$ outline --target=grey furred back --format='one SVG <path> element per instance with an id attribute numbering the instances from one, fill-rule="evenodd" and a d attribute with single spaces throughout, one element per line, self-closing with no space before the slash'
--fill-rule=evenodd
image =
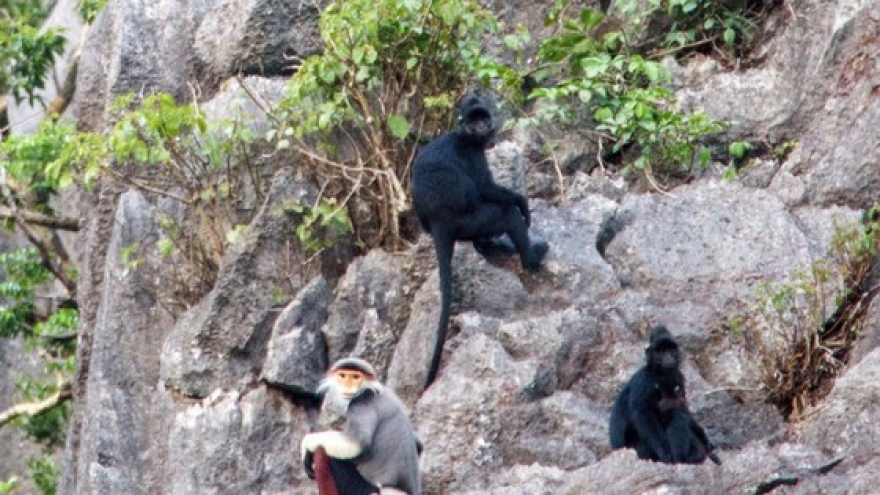
<path id="1" fill-rule="evenodd" d="M 362 475 L 373 482 L 385 486 L 395 487 L 412 495 L 421 495 L 416 436 L 405 407 L 398 397 L 388 387 L 382 387 L 381 391 L 368 390 L 354 398 L 349 404 L 346 415 L 346 434 L 355 439 L 364 447 L 364 451 L 355 461 Z"/>

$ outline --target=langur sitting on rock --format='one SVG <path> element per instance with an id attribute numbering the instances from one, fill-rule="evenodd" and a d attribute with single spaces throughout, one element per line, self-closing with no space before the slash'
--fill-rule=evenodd
<path id="1" fill-rule="evenodd" d="M 402 493 L 413 495 L 421 495 L 418 459 L 421 447 L 403 404 L 395 394 L 376 380 L 374 367 L 362 359 L 350 357 L 341 359 L 332 366 L 318 388 L 318 394 L 323 396 L 325 406 L 344 411 L 345 419 L 344 431 L 331 430 L 307 434 L 301 444 L 302 463 L 309 478 L 318 480 L 319 495 L 364 495 Z"/>

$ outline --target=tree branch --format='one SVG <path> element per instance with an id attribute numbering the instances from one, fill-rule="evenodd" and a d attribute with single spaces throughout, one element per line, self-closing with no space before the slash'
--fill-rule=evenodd
<path id="1" fill-rule="evenodd" d="M 24 210 L 20 210 L 14 211 L 7 207 L 0 206 L 0 218 L 15 219 L 16 213 L 27 223 L 53 229 L 73 231 L 78 231 L 80 228 L 80 220 L 72 217 L 59 217 L 47 215 L 36 212 Z"/>
<path id="2" fill-rule="evenodd" d="M 33 416 L 44 412 L 72 398 L 72 390 L 70 382 L 64 382 L 56 393 L 38 402 L 18 404 L 4 411 L 0 412 L 0 427 L 22 416 Z"/>

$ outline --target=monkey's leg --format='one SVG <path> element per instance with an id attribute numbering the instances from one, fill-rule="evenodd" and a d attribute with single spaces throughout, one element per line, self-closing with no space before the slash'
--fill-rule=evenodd
<path id="1" fill-rule="evenodd" d="M 379 493 L 379 487 L 374 485 L 361 475 L 355 463 L 351 461 L 329 458 L 330 472 L 340 495 L 371 495 Z"/>
<path id="2" fill-rule="evenodd" d="M 626 447 L 631 447 L 633 443 L 632 438 L 634 434 L 628 418 L 627 405 L 631 388 L 628 382 L 620 392 L 613 405 L 611 415 L 609 421 L 609 438 L 611 449 L 618 449 Z"/>
<path id="3" fill-rule="evenodd" d="M 687 411 L 677 409 L 670 412 L 671 416 L 669 424 L 666 429 L 666 433 L 673 463 L 701 463 L 705 458 L 705 449 L 701 449 L 699 444 L 699 439 L 695 437 L 691 428 L 692 419 Z"/>
<path id="4" fill-rule="evenodd" d="M 633 447 L 637 454 L 638 458 L 643 460 L 662 461 L 659 457 L 650 446 L 647 442 L 639 440 Z"/>
<path id="5" fill-rule="evenodd" d="M 695 438 L 695 440 L 703 458 L 707 457 L 715 463 L 719 465 L 723 463 L 715 452 L 716 447 L 709 439 L 705 430 L 696 420 L 689 411 L 690 421 L 690 426 Z"/>
<path id="6" fill-rule="evenodd" d="M 637 401 L 630 401 L 636 403 L 630 406 L 631 410 L 631 418 L 634 429 L 639 440 L 636 449 L 641 459 L 650 459 L 667 463 L 674 462 L 671 454 L 667 431 L 662 425 L 659 418 L 649 410 L 649 411 L 640 410 L 640 408 L 649 407 L 653 407 Z"/>
<path id="7" fill-rule="evenodd" d="M 549 248 L 546 242 L 532 243 L 529 236 L 528 227 L 519 210 L 514 205 L 504 205 L 497 203 L 482 203 L 476 210 L 467 215 L 461 215 L 456 218 L 454 223 L 456 239 L 465 240 L 482 240 L 488 237 L 494 237 L 505 233 L 509 236 L 521 258 L 524 267 L 531 270 L 538 269 Z"/>
<path id="8" fill-rule="evenodd" d="M 516 247 L 506 234 L 500 236 L 490 237 L 474 240 L 473 244 L 478 253 L 485 258 L 491 258 L 501 256 L 508 256 L 518 253 Z"/>

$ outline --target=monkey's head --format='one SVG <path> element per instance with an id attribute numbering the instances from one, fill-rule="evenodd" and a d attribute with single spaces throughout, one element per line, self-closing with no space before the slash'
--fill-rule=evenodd
<path id="1" fill-rule="evenodd" d="M 645 350 L 647 359 L 647 364 L 650 369 L 661 371 L 672 371 L 678 369 L 681 363 L 681 352 L 678 344 L 664 325 L 656 325 L 651 331 L 649 339 L 649 343 Z"/>
<path id="2" fill-rule="evenodd" d="M 480 143 L 488 143 L 494 136 L 498 129 L 497 108 L 493 97 L 490 93 L 482 91 L 475 91 L 467 94 L 460 102 L 458 120 L 460 134 L 469 140 Z"/>
<path id="3" fill-rule="evenodd" d="M 349 401 L 365 389 L 370 388 L 378 390 L 378 384 L 375 380 L 375 369 L 366 361 L 356 357 L 347 357 L 336 361 L 327 373 L 326 377 L 319 388 L 319 393 L 332 392 L 344 401 Z"/>

